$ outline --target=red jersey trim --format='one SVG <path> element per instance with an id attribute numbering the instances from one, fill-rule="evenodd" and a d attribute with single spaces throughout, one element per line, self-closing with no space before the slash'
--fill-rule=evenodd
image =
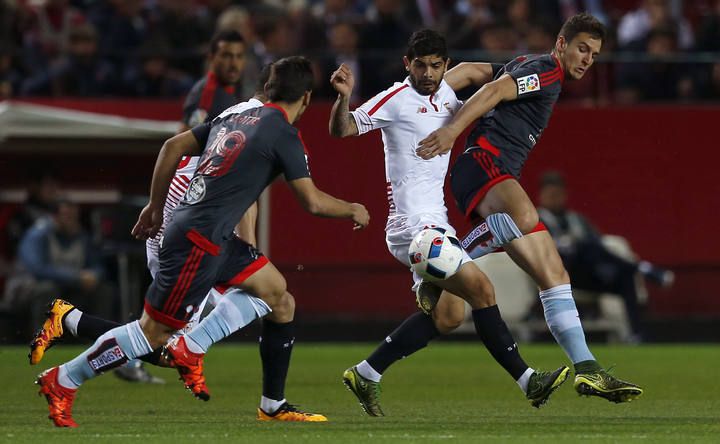
<path id="1" fill-rule="evenodd" d="M 551 53 L 551 56 L 555 62 L 560 71 L 559 71 L 561 75 L 560 80 L 562 85 L 564 81 L 565 75 L 564 71 L 561 64 L 559 60 L 555 55 L 556 54 Z"/>
<path id="2" fill-rule="evenodd" d="M 285 120 L 289 122 L 289 119 L 287 114 L 285 110 L 281 107 L 274 103 L 267 102 L 269 103 L 264 104 L 264 107 L 267 107 L 279 110 L 282 114 L 284 116 Z"/>
<path id="3" fill-rule="evenodd" d="M 400 87 L 396 89 L 389 93 L 384 97 L 374 106 L 371 109 L 368 113 L 369 116 L 371 116 L 379 109 L 391 98 L 399 92 L 408 87 L 410 86 L 406 84 L 405 84 Z"/>
<path id="4" fill-rule="evenodd" d="M 184 328 L 187 322 L 176 319 L 171 316 L 160 311 L 154 308 L 145 300 L 144 308 L 145 312 L 149 315 L 150 318 L 162 324 L 178 330 Z"/>
<path id="5" fill-rule="evenodd" d="M 218 256 L 220 253 L 220 247 L 209 240 L 197 231 L 192 229 L 186 233 L 186 237 L 194 244 L 206 252 L 214 256 Z"/>
<path id="6" fill-rule="evenodd" d="M 198 108 L 207 111 L 209 111 L 213 103 L 214 95 L 218 85 L 217 77 L 215 76 L 214 72 L 210 71 L 207 75 L 206 83 L 201 93 L 200 100 L 198 104 Z"/>
<path id="7" fill-rule="evenodd" d="M 481 136 L 475 141 L 478 146 L 494 155 L 497 158 L 500 154 L 500 150 L 489 142 L 489 141 L 485 136 Z"/>
<path id="8" fill-rule="evenodd" d="M 509 179 L 514 179 L 513 175 L 509 175 L 505 174 L 507 175 L 502 175 L 491 180 L 478 190 L 468 206 L 465 211 L 466 218 L 470 219 L 474 218 L 472 216 L 475 209 L 481 202 L 484 198 L 487 193 L 491 188 L 499 183 Z"/>
<path id="9" fill-rule="evenodd" d="M 227 290 L 227 289 L 233 286 L 238 286 L 270 262 L 265 256 L 261 256 L 251 263 L 243 270 L 226 282 L 217 284 L 213 287 L 223 295 Z"/>

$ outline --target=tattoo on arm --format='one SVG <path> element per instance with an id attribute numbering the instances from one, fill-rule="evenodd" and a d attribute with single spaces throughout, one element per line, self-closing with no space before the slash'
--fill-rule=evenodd
<path id="1" fill-rule="evenodd" d="M 349 109 L 349 97 L 341 95 L 338 95 L 331 112 L 330 125 L 329 130 L 331 135 L 338 137 L 344 137 L 358 134 L 357 126 L 354 119 L 351 117 Z"/>

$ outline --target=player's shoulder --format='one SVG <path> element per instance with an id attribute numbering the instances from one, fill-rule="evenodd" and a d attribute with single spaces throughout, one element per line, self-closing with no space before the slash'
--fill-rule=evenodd
<path id="1" fill-rule="evenodd" d="M 516 63 L 516 67 L 530 69 L 537 71 L 538 73 L 542 73 L 558 69 L 559 65 L 553 54 L 532 54 L 530 55 L 524 55 L 517 57 L 512 61 Z"/>
<path id="2" fill-rule="evenodd" d="M 215 118 L 219 120 L 235 114 L 241 114 L 246 112 L 252 110 L 262 107 L 263 103 L 257 99 L 252 98 L 247 101 L 235 104 L 227 108 Z"/>
<path id="3" fill-rule="evenodd" d="M 188 93 L 185 104 L 187 106 L 191 104 L 196 104 L 199 102 L 201 94 L 205 87 L 207 83 L 207 77 L 203 76 L 202 78 L 195 82 Z"/>
<path id="4" fill-rule="evenodd" d="M 385 103 L 391 102 L 391 99 L 398 99 L 404 96 L 412 95 L 414 91 L 410 83 L 409 78 L 407 78 L 402 82 L 396 82 L 391 86 L 387 88 L 379 93 L 375 95 L 371 101 L 381 101 Z M 396 100 L 392 100 L 392 102 L 399 102 Z"/>

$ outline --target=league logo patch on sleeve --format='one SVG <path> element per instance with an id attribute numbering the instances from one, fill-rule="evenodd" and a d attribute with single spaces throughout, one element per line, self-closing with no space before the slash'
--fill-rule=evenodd
<path id="1" fill-rule="evenodd" d="M 518 95 L 520 95 L 540 90 L 540 83 L 539 78 L 537 74 L 532 74 L 527 76 L 521 77 L 517 79 Z"/>

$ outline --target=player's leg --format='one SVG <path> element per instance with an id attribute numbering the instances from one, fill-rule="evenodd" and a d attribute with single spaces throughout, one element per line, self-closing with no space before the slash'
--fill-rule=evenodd
<path id="1" fill-rule="evenodd" d="M 36 381 L 40 388 L 40 393 L 45 395 L 49 408 L 49 417 L 57 427 L 78 427 L 72 417 L 72 409 L 75 395 L 79 386 L 87 380 L 126 363 L 131 359 L 150 353 L 154 348 L 158 348 L 170 336 L 172 329 L 149 319 L 144 318 L 140 321 L 136 321 L 114 328 L 100 336 L 93 345 L 71 361 L 43 372 Z"/>
<path id="2" fill-rule="evenodd" d="M 346 370 L 343 375 L 343 381 L 347 388 L 356 395 L 364 411 L 371 416 L 385 416 L 379 403 L 380 383 L 383 374 L 394 363 L 426 347 L 430 341 L 442 334 L 448 334 L 459 326 L 463 322 L 465 311 L 465 302 L 460 298 L 448 292 L 443 291 L 439 301 L 430 315 L 420 312 L 412 314 L 399 326 L 383 340 L 367 359 Z"/>
<path id="3" fill-rule="evenodd" d="M 547 231 L 542 230 L 527 235 L 504 246 L 508 254 L 524 271 L 530 275 L 540 288 L 540 297 L 546 321 L 551 332 L 573 363 L 576 375 L 575 388 L 581 393 L 601 396 L 615 402 L 629 401 L 642 394 L 642 389 L 635 385 L 615 378 L 605 372 L 589 350 L 576 306 L 573 298 L 570 280 L 551 237 Z"/>
<path id="4" fill-rule="evenodd" d="M 268 262 L 263 268 L 240 284 L 243 290 L 260 298 L 272 309 L 271 313 L 263 319 L 262 331 L 259 340 L 259 347 L 263 370 L 263 391 L 257 418 L 261 420 L 300 421 L 328 421 L 324 415 L 302 412 L 293 405 L 287 402 L 285 395 L 285 385 L 295 338 L 295 326 L 294 321 L 295 301 L 291 294 L 287 292 L 285 279 L 273 264 Z"/>
<path id="5" fill-rule="evenodd" d="M 55 299 L 50 304 L 47 312 L 47 316 L 42 326 L 35 334 L 30 344 L 29 360 L 31 365 L 35 365 L 43 359 L 45 352 L 60 340 L 68 336 L 87 339 L 94 341 L 104 333 L 123 324 L 91 315 L 80 310 L 70 302 L 60 299 Z M 160 349 L 137 359 L 156 365 L 163 366 L 168 366 L 161 358 Z M 165 382 L 144 372 L 147 378 L 146 382 Z"/>
<path id="6" fill-rule="evenodd" d="M 457 273 L 448 279 L 438 282 L 439 286 L 460 296 L 470 304 L 476 332 L 488 350 L 495 359 L 513 378 L 534 407 L 538 407 L 545 403 L 552 392 L 558 388 L 565 380 L 569 369 L 563 365 L 554 372 L 544 372 L 536 371 L 528 366 L 520 355 L 518 346 L 502 318 L 496 304 L 494 290 L 488 278 L 474 263 L 469 262 L 462 265 Z"/>

